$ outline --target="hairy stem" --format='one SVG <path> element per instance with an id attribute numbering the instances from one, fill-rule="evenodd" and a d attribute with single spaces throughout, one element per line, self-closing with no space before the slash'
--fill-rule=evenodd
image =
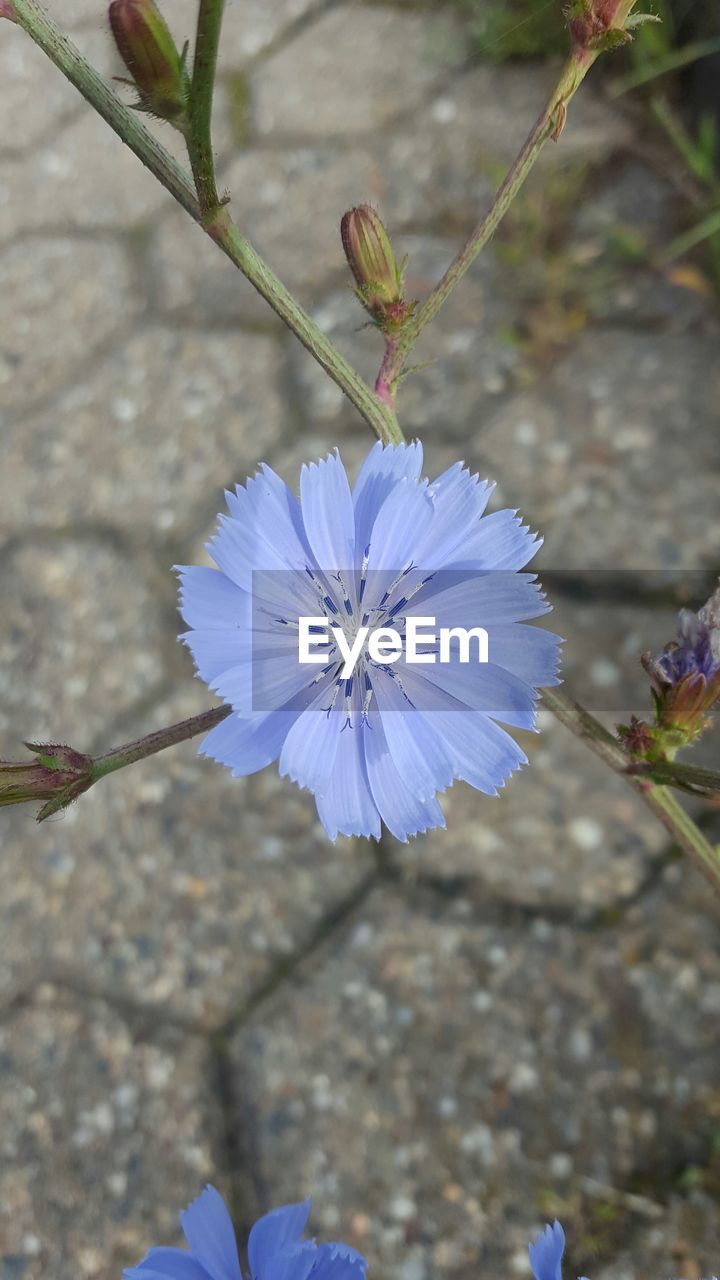
<path id="1" fill-rule="evenodd" d="M 218 52 L 225 0 L 200 0 L 199 6 L 189 114 L 188 150 L 201 209 L 206 212 L 216 209 L 220 203 L 217 190 L 211 131 L 214 88 Z"/>
<path id="2" fill-rule="evenodd" d="M 91 777 L 93 783 L 110 774 L 201 734 L 208 732 L 231 714 L 231 708 L 227 706 L 220 706 L 183 721 L 156 731 L 144 737 L 112 750 L 101 756 L 95 758 L 91 770 Z"/>
<path id="3" fill-rule="evenodd" d="M 620 744 L 606 728 L 568 695 L 555 688 L 542 690 L 542 702 L 567 728 L 588 745 L 593 752 L 616 772 L 621 775 L 661 822 L 677 845 L 690 857 L 715 890 L 720 895 L 720 849 L 713 846 L 667 786 L 658 785 L 639 775 Z"/>
<path id="4" fill-rule="evenodd" d="M 395 387 L 409 354 L 426 326 L 433 320 L 493 234 L 533 168 L 543 147 L 550 137 L 560 137 L 568 105 L 598 55 L 589 53 L 580 58 L 575 52 L 565 63 L 557 84 L 496 194 L 487 212 L 476 226 L 436 286 L 407 322 L 398 338 L 392 360 L 382 362 L 386 382 Z"/>
<path id="5" fill-rule="evenodd" d="M 344 393 L 381 440 L 395 444 L 402 438 L 395 414 L 349 364 L 242 235 L 225 208 L 211 210 L 209 218 L 204 215 L 189 176 L 140 121 L 136 113 L 127 108 L 64 34 L 36 0 L 14 0 L 14 11 L 19 24 L 193 219 L 201 225 L 268 303 Z"/>

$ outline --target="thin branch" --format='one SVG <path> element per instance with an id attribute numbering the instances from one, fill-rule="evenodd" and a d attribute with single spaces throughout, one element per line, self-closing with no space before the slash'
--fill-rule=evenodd
<path id="1" fill-rule="evenodd" d="M 657 785 L 639 774 L 621 745 L 605 727 L 568 695 L 556 688 L 542 690 L 542 701 L 558 720 L 589 746 L 592 751 L 626 781 L 661 822 L 679 848 L 687 853 L 718 894 L 720 894 L 720 848 L 713 847 L 667 786 Z"/>
<path id="2" fill-rule="evenodd" d="M 200 224 L 269 304 L 344 393 L 381 440 L 397 444 L 402 438 L 394 411 L 380 400 L 293 297 L 234 224 L 226 207 L 204 217 L 189 176 L 140 121 L 136 114 L 123 104 L 36 0 L 14 0 L 14 10 L 18 23 L 194 220 Z"/>
<path id="3" fill-rule="evenodd" d="M 220 723 L 231 714 L 231 707 L 223 705 L 154 732 L 110 751 L 94 759 L 91 771 L 92 783 L 119 770 L 209 731 Z"/>
<path id="4" fill-rule="evenodd" d="M 544 108 L 486 212 L 439 282 L 405 325 L 398 338 L 391 368 L 385 360 L 384 372 L 386 379 L 393 383 L 399 378 L 409 354 L 426 326 L 433 320 L 495 231 L 535 164 L 545 144 L 551 137 L 558 138 L 564 125 L 568 105 L 598 55 L 589 53 L 583 57 L 571 56 L 564 65 L 561 75 Z"/>
<path id="5" fill-rule="evenodd" d="M 212 142 L 212 113 L 217 59 L 225 0 L 200 0 L 192 82 L 190 97 L 188 149 L 200 205 L 204 213 L 216 209 L 220 203 L 217 189 Z"/>

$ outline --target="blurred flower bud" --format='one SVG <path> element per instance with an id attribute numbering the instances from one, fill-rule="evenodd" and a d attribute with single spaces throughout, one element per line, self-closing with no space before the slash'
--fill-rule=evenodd
<path id="1" fill-rule="evenodd" d="M 720 587 L 696 614 L 688 609 L 681 610 L 678 616 L 678 640 L 669 642 L 656 657 L 646 652 L 641 661 L 651 680 L 656 713 L 653 735 L 658 754 L 671 759 L 676 751 L 694 741 L 710 724 L 709 714 L 720 698 Z"/>
<path id="2" fill-rule="evenodd" d="M 58 744 L 27 744 L 36 758 L 21 762 L 0 762 L 0 806 L 40 801 L 42 806 L 38 814 L 38 822 L 66 807 L 92 785 L 93 758 L 64 745 Z"/>
<path id="3" fill-rule="evenodd" d="M 574 52 L 582 57 L 590 53 L 598 53 L 628 42 L 632 39 L 631 29 L 649 21 L 660 21 L 655 14 L 630 14 L 636 0 L 570 0 L 565 12 Z"/>
<path id="4" fill-rule="evenodd" d="M 403 278 L 405 262 L 398 264 L 390 240 L 380 217 L 370 205 L 361 205 L 346 212 L 341 221 L 341 234 L 344 251 L 357 285 L 356 295 L 377 325 L 387 334 L 397 331 L 412 312 L 416 304 L 406 302 L 404 296 Z"/>
<path id="5" fill-rule="evenodd" d="M 13 22 L 17 21 L 12 5 L 9 0 L 0 0 L 0 16 L 8 19 Z"/>
<path id="6" fill-rule="evenodd" d="M 137 108 L 167 121 L 182 129 L 185 123 L 189 84 L 183 53 L 179 53 L 166 22 L 153 0 L 112 0 L 109 9 L 109 20 L 117 48 L 132 78 L 131 82 L 140 94 Z"/>

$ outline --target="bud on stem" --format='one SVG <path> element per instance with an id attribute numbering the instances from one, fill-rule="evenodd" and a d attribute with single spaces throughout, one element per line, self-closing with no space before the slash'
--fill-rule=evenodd
<path id="1" fill-rule="evenodd" d="M 131 76 L 131 82 L 139 93 L 138 109 L 170 122 L 181 131 L 185 129 L 189 89 L 189 80 L 185 65 L 185 55 L 179 52 L 167 24 L 153 0 L 112 0 L 109 9 L 109 20 L 117 48 Z"/>
<path id="2" fill-rule="evenodd" d="M 592 60 L 598 54 L 629 42 L 632 38 L 631 30 L 645 22 L 661 20 L 654 14 L 631 14 L 636 0 L 570 0 L 565 12 L 574 54 L 581 62 Z"/>
<path id="3" fill-rule="evenodd" d="M 3 17 L 16 23 L 17 19 L 10 0 L 0 0 L 0 18 Z"/>
<path id="4" fill-rule="evenodd" d="M 405 261 L 398 264 L 389 238 L 383 223 L 376 211 L 370 205 L 361 205 L 346 212 L 341 221 L 341 236 L 345 255 L 357 285 L 356 295 L 377 326 L 386 334 L 396 333 L 412 313 L 417 303 L 405 301 L 403 280 Z"/>
<path id="5" fill-rule="evenodd" d="M 91 786 L 94 780 L 92 758 L 68 746 L 60 744 L 28 744 L 27 748 L 34 753 L 35 758 L 24 762 L 0 762 L 0 806 L 40 801 L 42 806 L 38 814 L 38 822 L 66 807 Z"/>
<path id="6" fill-rule="evenodd" d="M 620 733 L 630 754 L 635 758 L 649 760 L 673 760 L 677 751 L 697 740 L 711 724 L 711 713 L 720 700 L 720 587 L 696 614 L 687 609 L 681 610 L 678 619 L 678 639 L 669 642 L 657 656 L 645 652 L 640 659 L 650 679 L 656 719 L 652 725 L 634 718 L 629 726 L 620 726 Z"/>

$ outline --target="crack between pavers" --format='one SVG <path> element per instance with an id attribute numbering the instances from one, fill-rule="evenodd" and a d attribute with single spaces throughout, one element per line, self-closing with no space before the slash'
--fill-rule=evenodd
<path id="1" fill-rule="evenodd" d="M 425 899 L 447 903 L 466 901 L 472 904 L 472 919 L 467 921 L 474 927 L 495 927 L 519 930 L 536 921 L 547 921 L 580 934 L 610 932 L 618 927 L 629 910 L 639 903 L 661 883 L 663 873 L 668 866 L 681 860 L 682 854 L 671 844 L 649 862 L 647 869 L 632 892 L 616 902 L 602 904 L 585 912 L 571 905 L 544 903 L 524 903 L 489 891 L 487 897 L 479 901 L 476 892 L 485 888 L 481 876 L 459 875 L 445 878 L 422 871 L 410 874 L 391 864 L 385 869 L 384 879 L 399 891 L 407 902 L 417 901 L 418 905 Z"/>
<path id="2" fill-rule="evenodd" d="M 311 931 L 302 944 L 286 957 L 281 957 L 267 977 L 244 1002 L 233 1011 L 217 1029 L 216 1035 L 228 1042 L 238 1034 L 260 1007 L 267 1003 L 276 992 L 295 976 L 298 969 L 316 956 L 329 941 L 347 927 L 356 911 L 366 900 L 371 892 L 382 881 L 377 869 L 374 865 L 347 896 L 335 904 L 321 919 Z"/>

